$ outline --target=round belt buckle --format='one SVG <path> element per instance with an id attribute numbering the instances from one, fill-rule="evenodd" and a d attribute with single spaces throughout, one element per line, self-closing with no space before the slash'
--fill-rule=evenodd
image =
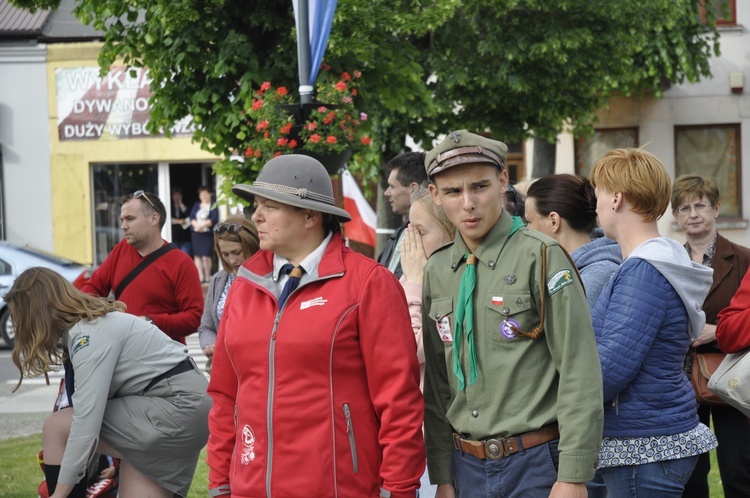
<path id="1" fill-rule="evenodd" d="M 491 439 L 484 442 L 485 453 L 488 459 L 497 460 L 503 457 L 503 448 L 501 443 L 496 439 Z"/>

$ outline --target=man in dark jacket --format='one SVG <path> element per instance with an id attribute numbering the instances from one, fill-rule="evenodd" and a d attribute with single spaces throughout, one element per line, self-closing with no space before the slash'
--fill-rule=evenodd
<path id="1" fill-rule="evenodd" d="M 411 206 L 411 194 L 417 190 L 423 182 L 427 180 L 424 168 L 424 152 L 408 152 L 393 159 L 387 166 L 389 170 L 388 187 L 384 193 L 389 202 L 394 213 L 403 217 L 407 217 Z M 400 261 L 401 238 L 409 222 L 407 218 L 404 224 L 391 235 L 377 261 L 387 267 L 394 273 L 397 278 L 401 277 L 402 273 Z"/>

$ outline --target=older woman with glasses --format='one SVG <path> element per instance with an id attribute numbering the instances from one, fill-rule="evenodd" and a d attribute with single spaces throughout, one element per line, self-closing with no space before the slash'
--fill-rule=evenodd
<path id="1" fill-rule="evenodd" d="M 253 223 L 243 217 L 238 216 L 229 218 L 225 221 L 216 225 L 213 230 L 214 236 L 214 248 L 222 267 L 211 279 L 205 299 L 204 311 L 198 332 L 201 349 L 208 359 L 206 369 L 210 372 L 212 358 L 219 324 L 229 290 L 234 281 L 238 270 L 243 263 L 259 250 L 259 241 L 257 231 Z"/>
<path id="2" fill-rule="evenodd" d="M 706 316 L 706 324 L 698 338 L 694 340 L 686 361 L 687 372 L 699 368 L 697 357 L 702 354 L 721 353 L 716 342 L 716 332 L 718 321 L 718 313 L 729 305 L 750 265 L 750 249 L 730 242 L 717 232 L 716 221 L 721 209 L 718 187 L 712 179 L 693 175 L 679 177 L 673 185 L 671 201 L 674 219 L 680 226 L 686 237 L 685 248 L 693 261 L 714 268 L 712 287 L 702 305 Z M 698 411 L 701 422 L 707 425 L 713 418 L 713 427 L 719 443 L 717 457 L 723 489 L 727 498 L 746 496 L 750 486 L 750 426 L 742 413 L 729 405 L 699 404 Z M 682 496 L 708 498 L 709 494 L 708 476 L 710 465 L 708 454 L 702 454 Z"/>

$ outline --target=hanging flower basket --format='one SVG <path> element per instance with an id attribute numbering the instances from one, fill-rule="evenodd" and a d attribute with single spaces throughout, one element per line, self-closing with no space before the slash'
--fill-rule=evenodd
<path id="1" fill-rule="evenodd" d="M 315 159 L 322 163 L 330 175 L 338 174 L 346 165 L 353 153 L 352 147 L 347 144 L 342 147 L 332 147 L 330 135 L 327 135 L 328 141 L 322 144 L 322 135 L 318 134 L 321 138 L 317 139 L 314 132 L 320 128 L 313 123 L 326 121 L 331 112 L 335 113 L 340 109 L 340 105 L 315 102 L 302 104 L 278 105 L 277 109 L 281 112 L 292 116 L 294 124 L 291 129 L 288 139 L 297 141 L 298 145 L 291 153 L 306 155 Z M 332 144 L 339 144 L 338 140 Z M 313 113 L 319 114 L 316 118 Z M 314 141 L 310 141 L 312 136 Z"/>
<path id="2" fill-rule="evenodd" d="M 239 148 L 245 159 L 244 167 L 256 172 L 271 158 L 284 154 L 304 154 L 318 159 L 333 174 L 337 173 L 353 155 L 370 147 L 368 115 L 357 110 L 353 104 L 357 93 L 355 80 L 360 77 L 360 72 L 354 72 L 354 77 L 345 71 L 340 78 L 332 78 L 328 71 L 323 71 L 317 89 L 317 98 L 320 102 L 302 104 L 294 103 L 287 89 L 282 86 L 275 88 L 267 81 L 253 94 L 253 98 L 245 106 L 246 127 L 237 137 L 241 142 Z"/>

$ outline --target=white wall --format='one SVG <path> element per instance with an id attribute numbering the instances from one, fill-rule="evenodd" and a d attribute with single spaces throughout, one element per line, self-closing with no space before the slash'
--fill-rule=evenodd
<path id="1" fill-rule="evenodd" d="M 49 142 L 46 61 L 46 47 L 37 45 L 9 46 L 0 44 L 0 142 L 2 149 L 6 240 L 14 243 L 33 246 L 51 252 L 53 248 L 50 169 L 50 149 Z"/>
<path id="2" fill-rule="evenodd" d="M 675 163 L 674 127 L 684 125 L 741 123 L 742 218 L 750 221 L 750 30 L 750 0 L 736 0 L 738 26 L 720 29 L 721 56 L 710 61 L 712 77 L 693 84 L 688 83 L 677 85 L 666 91 L 661 99 L 613 99 L 609 109 L 599 112 L 597 128 L 638 127 L 639 143 L 662 160 L 674 179 Z M 563 134 L 558 137 L 557 172 L 572 172 L 574 168 L 574 150 L 571 144 L 573 135 Z M 724 236 L 737 243 L 750 247 L 750 229 L 746 221 L 735 225 L 720 224 L 719 229 Z M 673 218 L 669 210 L 659 223 L 662 235 L 684 241 L 683 233 L 673 224 Z M 744 92 L 740 94 L 731 93 L 730 74 L 739 72 L 744 74 Z"/>

